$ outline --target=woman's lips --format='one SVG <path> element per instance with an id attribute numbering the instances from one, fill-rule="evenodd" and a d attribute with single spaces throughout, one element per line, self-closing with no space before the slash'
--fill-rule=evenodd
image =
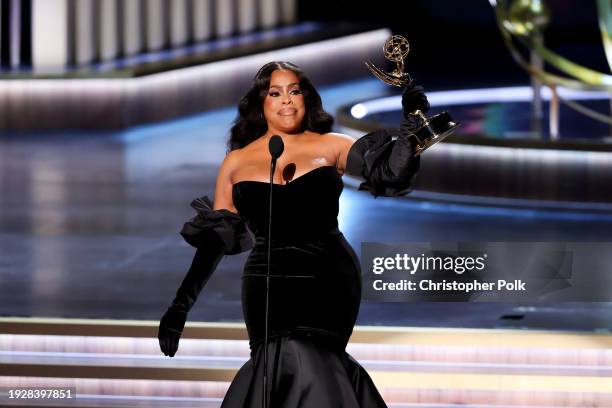
<path id="1" fill-rule="evenodd" d="M 288 116 L 293 115 L 297 112 L 296 109 L 290 108 L 286 108 L 284 109 L 280 109 L 282 110 L 278 111 L 278 114 L 282 116 Z"/>

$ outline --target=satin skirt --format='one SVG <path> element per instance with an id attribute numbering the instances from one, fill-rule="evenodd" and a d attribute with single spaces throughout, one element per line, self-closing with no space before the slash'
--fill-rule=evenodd
<path id="1" fill-rule="evenodd" d="M 268 395 L 270 408 L 386 408 L 386 405 L 366 371 L 356 360 L 343 350 L 314 336 L 279 335 L 271 337 L 268 347 Z M 263 345 L 259 344 L 251 353 L 251 357 L 241 368 L 233 380 L 220 408 L 260 408 L 262 404 L 263 382 Z"/>

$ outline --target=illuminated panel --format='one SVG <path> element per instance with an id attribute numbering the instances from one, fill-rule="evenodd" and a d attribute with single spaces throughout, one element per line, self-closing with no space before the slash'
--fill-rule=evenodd
<path id="1" fill-rule="evenodd" d="M 185 44 L 189 39 L 187 16 L 187 0 L 170 0 L 170 42 L 172 46 L 180 46 Z"/>
<path id="2" fill-rule="evenodd" d="M 9 18 L 10 22 L 10 65 L 15 68 L 19 67 L 20 61 L 20 56 L 21 32 L 21 2 L 18 0 L 10 0 L 10 6 L 11 14 Z"/>
<path id="3" fill-rule="evenodd" d="M 281 20 L 284 25 L 289 25 L 295 23 L 297 19 L 297 0 L 283 0 L 281 3 Z"/>
<path id="4" fill-rule="evenodd" d="M 257 22 L 256 19 L 257 15 L 256 10 L 256 0 L 238 0 L 238 31 L 242 34 L 247 33 L 254 30 Z"/>
<path id="5" fill-rule="evenodd" d="M 140 0 L 123 0 L 122 4 L 123 8 L 123 51 L 126 56 L 137 54 L 141 51 L 143 41 L 141 21 L 141 15 Z"/>
<path id="6" fill-rule="evenodd" d="M 68 61 L 68 19 L 67 0 L 32 0 L 32 60 L 34 71 L 59 71 L 63 70 Z"/>
<path id="7" fill-rule="evenodd" d="M 279 15 L 278 4 L 276 0 L 260 0 L 260 27 L 265 29 L 275 27 L 279 22 Z"/>
<path id="8" fill-rule="evenodd" d="M 2 49 L 4 38 L 4 34 L 3 22 L 5 17 L 3 17 L 4 8 L 0 1 L 0 68 L 2 68 L 4 64 L 4 50 Z"/>
<path id="9" fill-rule="evenodd" d="M 165 24 L 166 20 L 164 16 L 163 0 L 147 0 L 146 5 L 146 18 L 147 22 L 146 27 L 146 47 L 148 51 L 156 51 L 162 49 L 165 44 Z"/>
<path id="10" fill-rule="evenodd" d="M 193 31 L 194 41 L 206 41 L 211 35 L 212 30 L 211 23 L 211 17 L 212 0 L 192 0 L 193 12 Z"/>
<path id="11" fill-rule="evenodd" d="M 95 28 L 94 19 L 94 7 L 93 0 L 80 0 L 75 3 L 75 28 L 76 56 L 76 64 L 87 64 L 92 62 L 95 57 L 95 49 L 94 47 L 96 39 L 94 33 Z"/>
<path id="12" fill-rule="evenodd" d="M 100 0 L 100 7 L 99 21 L 100 29 L 100 59 L 107 60 L 117 57 L 118 51 L 118 29 L 117 2 L 114 0 Z"/>
<path id="13" fill-rule="evenodd" d="M 215 0 L 215 34 L 220 37 L 228 36 L 233 33 L 234 29 L 234 24 L 233 15 L 234 11 L 233 6 L 233 2 L 225 0 Z"/>

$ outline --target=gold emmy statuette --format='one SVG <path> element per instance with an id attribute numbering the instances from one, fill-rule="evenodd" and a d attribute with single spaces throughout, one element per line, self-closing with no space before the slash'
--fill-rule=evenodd
<path id="1" fill-rule="evenodd" d="M 383 46 L 383 50 L 385 58 L 390 61 L 395 62 L 397 68 L 390 73 L 387 73 L 378 68 L 370 61 L 366 61 L 365 64 L 372 74 L 387 84 L 399 87 L 404 87 L 411 79 L 410 75 L 404 71 L 404 59 L 408 55 L 410 48 L 407 39 L 399 35 L 394 35 L 387 40 Z M 417 140 L 415 152 L 415 156 L 420 155 L 423 151 L 444 139 L 451 134 L 460 125 L 453 120 L 448 112 L 443 112 L 430 118 L 426 117 L 419 109 L 409 114 L 419 117 L 422 121 L 422 125 L 414 132 L 414 136 Z"/>

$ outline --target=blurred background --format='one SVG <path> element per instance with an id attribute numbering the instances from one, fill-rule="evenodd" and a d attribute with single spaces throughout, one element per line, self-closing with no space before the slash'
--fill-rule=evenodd
<path id="1" fill-rule="evenodd" d="M 401 198 L 375 198 L 357 189 L 358 181 L 345 176 L 339 216 L 340 228 L 358 254 L 362 242 L 547 242 L 571 252 L 586 242 L 601 248 L 589 268 L 573 267 L 571 285 L 598 291 L 599 299 L 575 299 L 560 290 L 534 301 L 496 302 L 382 302 L 364 297 L 357 326 L 348 351 L 368 369 L 390 407 L 458 406 L 491 407 L 612 406 L 612 288 L 609 281 L 612 251 L 607 250 L 612 234 L 611 4 L 609 0 L 570 1 L 562 0 L 365 1 L 279 0 L 0 0 L 0 387 L 74 387 L 78 397 L 68 402 L 0 401 L 1 406 L 218 406 L 235 372 L 249 356 L 240 301 L 240 277 L 248 252 L 223 259 L 192 311 L 177 358 L 162 358 L 157 345 L 157 324 L 188 269 L 195 251 L 177 233 L 193 212 L 188 203 L 204 194 L 211 197 L 238 101 L 263 63 L 285 59 L 302 67 L 320 92 L 325 109 L 335 117 L 335 130 L 358 137 L 378 128 L 399 126 L 402 90 L 375 79 L 363 62 L 370 61 L 388 73 L 396 66 L 384 57 L 383 45 L 391 35 L 403 35 L 411 43 L 405 69 L 425 89 L 431 104 L 430 117 L 447 110 L 460 125 L 453 135 L 424 153 L 412 194 Z"/>

